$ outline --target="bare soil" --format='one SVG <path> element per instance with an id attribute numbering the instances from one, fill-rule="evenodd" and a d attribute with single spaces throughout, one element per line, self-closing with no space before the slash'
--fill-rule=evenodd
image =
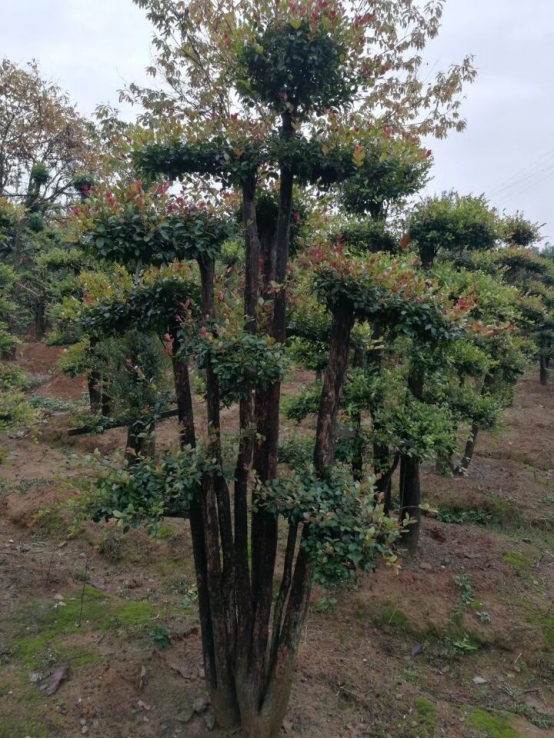
<path id="1" fill-rule="evenodd" d="M 552 736 L 554 713 L 554 389 L 539 386 L 535 372 L 521 382 L 500 434 L 480 436 L 468 477 L 448 478 L 425 469 L 423 483 L 425 498 L 435 511 L 424 519 L 419 556 L 403 563 L 399 574 L 384 566 L 360 580 L 356 588 L 332 594 L 315 591 L 298 662 L 296 684 L 281 735 L 322 737 L 409 736 Z M 117 428 L 101 436 L 68 437 L 66 431 L 75 423 L 74 411 L 86 384 L 54 372 L 59 351 L 40 344 L 25 344 L 15 360 L 37 379 L 33 394 L 45 399 L 42 425 L 26 434 L 4 435 L 0 444 L 5 456 L 0 475 L 0 736 L 188 737 L 221 735 L 212 724 L 203 678 L 190 545 L 186 521 L 168 520 L 157 540 L 150 539 L 142 529 L 123 535 L 105 525 L 87 523 L 76 536 L 69 536 L 70 511 L 58 505 L 75 495 L 71 480 L 84 472 L 72 457 L 99 449 L 105 453 L 124 448 L 126 431 Z M 176 442 L 177 425 L 169 420 L 160 427 L 158 445 L 162 448 Z M 58 668 L 67 667 L 67 675 L 52 696 L 45 692 Z M 309 378 L 298 374 L 287 383 L 286 392 L 292 394 Z M 224 424 L 232 422 L 234 410 L 224 413 Z"/>

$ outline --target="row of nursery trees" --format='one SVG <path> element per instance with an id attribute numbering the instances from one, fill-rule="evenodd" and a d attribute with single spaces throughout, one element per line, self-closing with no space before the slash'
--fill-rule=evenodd
<path id="1" fill-rule="evenodd" d="M 97 458 L 98 476 L 83 485 L 81 513 L 97 520 L 115 519 L 125 528 L 146 523 L 153 532 L 165 516 L 188 518 L 193 546 L 206 678 L 219 725 L 242 726 L 250 736 L 276 736 L 287 708 L 298 647 L 314 581 L 328 588 L 355 582 L 358 572 L 373 570 L 379 557 L 397 568 L 399 552 L 417 552 L 421 517 L 420 465 L 433 461 L 444 474 L 466 474 L 479 431 L 495 427 L 529 361 L 540 361 L 540 382 L 546 383 L 554 342 L 554 263 L 548 250 L 538 252 L 539 231 L 521 215 L 501 216 L 484 198 L 447 193 L 430 199 L 417 196 L 429 179 L 432 157 L 419 138 L 464 127 L 457 111 L 462 84 L 474 77 L 468 59 L 427 86 L 419 81 L 420 48 L 437 33 L 442 2 L 418 10 L 417 3 L 381 0 L 370 10 L 334 2 L 211 4 L 137 1 L 155 25 L 159 65 L 152 70 L 170 82 L 169 93 L 132 87 L 123 94 L 144 107 L 138 125 L 123 125 L 108 108 L 100 112 L 103 134 L 85 129 L 79 155 L 56 180 L 47 160 L 28 166 L 23 195 L 0 199 L 1 350 L 7 357 L 15 346 L 14 299 L 51 343 L 64 345 L 63 370 L 87 376 L 90 408 L 80 431 L 99 433 L 118 424 L 128 426 L 125 461 Z M 6 364 L 2 370 L 2 424 L 14 423 L 27 411 L 16 372 Z M 171 450 L 155 455 L 156 425 L 171 414 L 179 419 L 179 439 Z M 310 380 L 293 397 L 283 394 L 283 380 L 301 369 Z"/>

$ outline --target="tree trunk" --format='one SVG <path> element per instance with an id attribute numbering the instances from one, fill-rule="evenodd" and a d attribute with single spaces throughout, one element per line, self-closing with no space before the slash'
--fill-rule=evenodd
<path id="1" fill-rule="evenodd" d="M 36 340 L 41 341 L 44 337 L 47 329 L 46 306 L 42 296 L 37 296 L 35 308 L 35 330 Z"/>
<path id="2" fill-rule="evenodd" d="M 405 455 L 403 458 L 404 464 L 404 472 L 401 501 L 402 500 L 399 519 L 403 522 L 408 516 L 412 521 L 403 532 L 399 547 L 406 549 L 409 555 L 413 556 L 417 552 L 419 537 L 421 517 L 420 500 L 420 479 L 419 470 L 420 464 L 419 459 Z"/>
<path id="3" fill-rule="evenodd" d="M 540 384 L 544 386 L 548 386 L 549 375 L 549 371 L 546 358 L 541 354 L 540 359 Z"/>
<path id="4" fill-rule="evenodd" d="M 412 520 L 402 535 L 401 546 L 405 547 L 409 555 L 413 556 L 417 551 L 421 519 L 420 504 L 421 500 L 420 485 L 420 462 L 417 457 L 406 454 L 402 457 L 401 476 L 401 504 L 399 516 L 400 521 L 404 521 L 408 517 Z M 423 396 L 424 375 L 420 368 L 412 367 L 408 379 L 408 387 L 414 398 L 421 400 Z"/>
<path id="5" fill-rule="evenodd" d="M 287 709 L 294 676 L 294 668 L 302 631 L 309 605 L 313 576 L 313 564 L 305 547 L 300 546 L 293 575 L 291 580 L 292 559 L 296 540 L 296 530 L 290 530 L 283 579 L 275 610 L 274 631 L 268 682 L 255 732 L 250 731 L 250 736 L 277 736 Z M 325 476 L 334 462 L 336 420 L 346 377 L 350 335 L 354 320 L 353 309 L 350 303 L 342 300 L 334 309 L 328 368 L 325 375 L 317 422 L 316 441 L 314 461 L 318 475 Z M 288 604 L 282 625 L 279 629 L 281 606 L 285 599 L 289 584 Z M 302 535 L 303 540 L 309 536 L 309 524 L 305 524 Z"/>
<path id="6" fill-rule="evenodd" d="M 100 415 L 102 412 L 102 395 L 99 384 L 100 382 L 100 372 L 93 370 L 89 372 L 87 379 L 90 407 L 91 413 L 95 415 Z"/>
<path id="7" fill-rule="evenodd" d="M 479 429 L 477 424 L 473 422 L 469 438 L 468 438 L 466 443 L 464 455 L 459 465 L 456 470 L 456 474 L 461 476 L 466 474 L 473 457 Z"/>
<path id="8" fill-rule="evenodd" d="M 139 456 L 146 456 L 151 457 L 155 455 L 155 432 L 153 427 L 147 428 L 144 423 L 137 421 L 128 426 L 127 439 L 125 458 L 130 465 L 135 464 L 138 460 Z"/>
<path id="9" fill-rule="evenodd" d="M 400 454 L 396 453 L 391 464 L 386 472 L 383 471 L 377 481 L 376 486 L 376 491 L 380 500 L 382 499 L 385 514 L 389 516 L 392 506 L 392 478 L 397 467 L 400 458 Z"/>
<path id="10" fill-rule="evenodd" d="M 383 496 L 385 503 L 385 512 L 390 511 L 392 492 L 392 475 L 387 473 L 390 467 L 390 451 L 387 445 L 373 442 L 373 460 L 374 474 L 378 476 L 375 485 L 377 496 Z"/>
<path id="11" fill-rule="evenodd" d="M 387 445 L 379 442 L 373 441 L 373 471 L 377 478 L 375 486 L 377 496 L 384 495 L 385 507 L 387 514 L 391 507 L 392 489 L 392 475 L 387 475 L 386 472 L 390 466 L 390 451 Z M 380 376 L 382 371 L 383 353 L 383 349 L 379 347 L 368 352 L 367 357 L 368 361 L 376 375 Z M 379 432 L 380 427 L 377 417 L 378 404 L 382 401 L 378 396 L 370 409 L 372 416 L 374 432 Z M 383 337 L 384 332 L 382 326 L 378 321 L 374 321 L 372 325 L 373 338 L 379 342 Z"/>
<path id="12" fill-rule="evenodd" d="M 340 301 L 334 308 L 330 345 L 329 360 L 324 380 L 317 423 L 314 462 L 316 470 L 324 476 L 326 468 L 334 464 L 335 444 L 335 427 L 346 374 L 350 336 L 354 321 L 353 307 L 348 301 Z"/>
<path id="13" fill-rule="evenodd" d="M 235 563 L 230 496 L 226 481 L 223 476 L 220 428 L 220 399 L 218 378 L 208 360 L 206 368 L 206 393 L 208 432 L 207 458 L 213 461 L 202 475 L 202 511 L 206 548 L 208 586 L 214 641 L 216 680 L 211 687 L 212 700 L 221 726 L 226 727 L 236 725 L 238 718 L 233 669 L 235 657 L 236 639 Z M 208 323 L 215 319 L 214 294 L 214 259 L 209 257 L 199 259 L 202 288 L 203 314 Z"/>
<path id="14" fill-rule="evenodd" d="M 266 667 L 273 588 L 273 583 L 278 536 L 277 517 L 269 513 L 260 504 L 259 491 L 254 491 L 252 499 L 253 506 L 251 536 L 252 540 L 252 608 L 251 681 L 261 687 Z M 294 176 L 292 170 L 282 166 L 280 182 L 279 209 L 275 242 L 274 279 L 279 286 L 274 293 L 271 333 L 276 342 L 284 343 L 286 331 L 286 283 L 290 236 L 290 226 Z M 280 419 L 279 415 L 281 383 L 276 382 L 257 390 L 255 398 L 255 421 L 259 440 L 254 449 L 253 466 L 262 484 L 277 477 L 278 447 Z M 287 112 L 283 116 L 281 135 L 286 139 L 294 135 L 291 115 Z M 261 702 L 261 694 L 255 699 Z"/>
<path id="15" fill-rule="evenodd" d="M 247 396 L 241 398 L 239 405 L 239 448 L 235 471 L 234 504 L 237 618 L 237 644 L 242 646 L 237 649 L 235 670 L 237 699 L 243 725 L 255 722 L 259 707 L 256 697 L 260 691 L 250 683 L 250 649 L 245 646 L 250 644 L 252 633 L 252 597 L 249 556 L 248 499 L 248 486 L 253 457 L 255 432 L 252 388 L 248 387 Z M 257 303 L 259 290 L 260 250 L 256 213 L 256 176 L 253 172 L 243 183 L 243 224 L 245 240 L 245 282 L 244 297 L 245 329 L 253 334 L 257 330 Z M 262 266 L 271 271 L 271 254 L 266 254 L 267 262 Z"/>
<path id="16" fill-rule="evenodd" d="M 91 414 L 98 415 L 102 413 L 103 400 L 101 386 L 101 373 L 95 366 L 95 362 L 96 348 L 99 342 L 96 337 L 89 338 L 89 346 L 87 350 L 88 360 L 92 363 L 87 375 L 87 383 Z"/>
<path id="17" fill-rule="evenodd" d="M 199 612 L 206 682 L 211 692 L 212 686 L 217 685 L 214 637 L 208 588 L 208 572 L 202 508 L 202 502 L 198 499 L 193 499 L 190 504 L 189 515 L 198 594 Z M 189 375 L 186 357 L 173 354 L 172 362 L 178 414 L 180 443 L 181 447 L 190 446 L 194 448 L 196 444 L 196 437 Z M 175 330 L 172 334 L 174 348 L 178 346 L 178 336 Z"/>

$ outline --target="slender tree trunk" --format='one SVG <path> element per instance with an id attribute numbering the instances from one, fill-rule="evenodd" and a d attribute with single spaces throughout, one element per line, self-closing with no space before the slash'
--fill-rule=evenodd
<path id="1" fill-rule="evenodd" d="M 234 505 L 236 572 L 237 632 L 236 667 L 235 672 L 237 698 L 243 725 L 254 726 L 257 720 L 259 704 L 257 699 L 259 688 L 252 684 L 250 670 L 252 625 L 252 596 L 248 547 L 249 539 L 248 516 L 248 484 L 254 449 L 254 411 L 252 389 L 248 388 L 247 395 L 239 401 L 239 449 L 235 470 Z M 253 172 L 243 183 L 243 224 L 245 240 L 245 280 L 244 297 L 245 329 L 253 334 L 257 330 L 257 303 L 259 291 L 260 249 L 256 215 L 256 177 Z M 267 264 L 267 269 L 271 270 L 271 264 Z"/>
<path id="2" fill-rule="evenodd" d="M 400 454 L 396 453 L 394 456 L 393 461 L 386 472 L 381 474 L 381 476 L 378 481 L 379 485 L 376 490 L 383 496 L 384 513 L 389 516 L 392 506 L 392 478 L 400 460 Z"/>
<path id="3" fill-rule="evenodd" d="M 372 447 L 373 447 L 373 467 L 374 473 L 377 477 L 375 487 L 377 495 L 383 495 L 385 499 L 385 511 L 390 510 L 391 494 L 391 475 L 387 476 L 386 472 L 390 466 L 390 451 L 387 445 L 374 440 Z M 379 347 L 368 352 L 367 359 L 375 374 L 380 377 L 382 372 L 383 354 L 383 349 Z M 380 429 L 378 418 L 378 405 L 382 402 L 379 396 L 370 409 L 372 415 L 374 432 L 378 433 Z M 378 321 L 374 321 L 372 325 L 373 337 L 376 341 L 382 340 L 384 331 L 382 326 Z"/>
<path id="4" fill-rule="evenodd" d="M 253 492 L 252 534 L 252 618 L 253 628 L 250 660 L 251 680 L 261 687 L 266 668 L 273 590 L 273 582 L 278 535 L 278 522 L 276 516 L 267 512 L 259 503 L 259 491 Z M 290 226 L 294 176 L 291 169 L 281 167 L 279 210 L 275 243 L 274 278 L 279 286 L 274 294 L 271 334 L 277 343 L 284 343 L 286 331 L 286 283 L 290 235 Z M 280 419 L 279 415 L 281 383 L 275 382 L 256 391 L 255 419 L 259 441 L 254 448 L 253 465 L 262 484 L 277 477 L 278 447 Z M 281 135 L 289 139 L 294 133 L 290 112 L 283 115 Z M 261 702 L 261 694 L 256 699 Z"/>
<path id="5" fill-rule="evenodd" d="M 466 474 L 473 457 L 479 429 L 479 425 L 474 421 L 472 424 L 470 435 L 466 443 L 464 454 L 459 466 L 455 469 L 456 475 L 464 475 Z M 485 374 L 481 391 L 481 395 L 487 394 L 494 386 L 496 377 L 494 373 Z"/>
<path id="6" fill-rule="evenodd" d="M 413 521 L 407 527 L 402 536 L 401 544 L 411 556 L 417 552 L 421 520 L 421 513 L 420 504 L 421 500 L 420 483 L 420 463 L 418 457 L 406 455 L 402 457 L 403 469 L 401 466 L 401 505 L 399 517 L 402 522 L 408 517 Z M 416 399 L 421 400 L 423 396 L 423 390 L 424 376 L 422 370 L 412 367 L 408 379 L 409 390 Z"/>
<path id="7" fill-rule="evenodd" d="M 95 366 L 95 361 L 96 349 L 99 343 L 97 337 L 91 337 L 89 341 L 89 347 L 87 350 L 88 358 L 92 365 L 87 374 L 87 383 L 91 414 L 98 415 L 102 413 L 102 401 L 101 378 L 101 374 Z"/>
<path id="8" fill-rule="evenodd" d="M 402 536 L 400 546 L 406 549 L 409 555 L 413 556 L 417 552 L 419 537 L 421 519 L 420 498 L 420 463 L 418 458 L 404 455 L 404 477 L 402 495 L 402 503 L 400 513 L 400 520 L 403 521 L 408 517 L 413 521 L 409 524 Z"/>
<path id="9" fill-rule="evenodd" d="M 235 565 L 231 507 L 229 492 L 222 470 L 219 380 L 208 361 L 206 369 L 206 384 L 208 435 L 207 456 L 212 462 L 202 475 L 202 512 L 205 538 L 209 597 L 213 628 L 216 678 L 211 690 L 212 700 L 221 727 L 235 726 L 239 718 L 233 674 L 236 643 Z M 204 317 L 209 323 L 215 319 L 214 294 L 214 259 L 206 257 L 199 260 L 202 288 L 203 312 Z"/>
<path id="10" fill-rule="evenodd" d="M 217 680 L 215 650 L 215 644 L 208 588 L 208 570 L 202 508 L 202 500 L 194 499 L 190 502 L 189 515 L 197 584 L 200 624 L 206 681 L 211 693 L 217 691 Z M 182 448 L 189 446 L 193 448 L 196 446 L 196 438 L 190 381 L 186 357 L 182 357 L 177 353 L 172 356 L 172 362 L 178 414 L 180 444 Z M 177 332 L 173 330 L 172 335 L 174 348 L 178 348 L 178 337 Z"/>
<path id="11" fill-rule="evenodd" d="M 364 465 L 364 441 L 362 437 L 362 414 L 361 410 L 356 410 L 353 414 L 351 420 L 355 430 L 354 445 L 351 467 L 353 476 L 355 480 L 360 481 L 363 479 Z M 357 347 L 354 351 L 353 366 L 359 368 L 363 367 L 364 361 L 363 351 Z"/>
<path id="12" fill-rule="evenodd" d="M 293 575 L 291 580 L 291 560 L 296 542 L 296 530 L 289 530 L 283 580 L 275 611 L 274 632 L 268 683 L 255 736 L 277 736 L 287 709 L 294 676 L 294 668 L 302 631 L 309 604 L 313 575 L 313 566 L 306 547 L 300 546 Z M 317 474 L 324 478 L 334 463 L 335 447 L 335 427 L 346 376 L 350 335 L 354 320 L 352 305 L 342 300 L 335 308 L 333 315 L 329 361 L 325 376 L 317 422 L 316 441 L 314 460 Z M 289 584 L 288 603 L 282 626 L 279 630 L 280 614 Z M 309 524 L 304 524 L 302 539 L 309 537 Z"/>
<path id="13" fill-rule="evenodd" d="M 546 358 L 541 354 L 540 359 L 540 384 L 544 386 L 548 386 L 549 375 L 549 371 Z"/>
<path id="14" fill-rule="evenodd" d="M 391 475 L 388 475 L 387 472 L 390 466 L 390 450 L 387 445 L 373 442 L 373 456 L 374 474 L 378 476 L 375 484 L 376 494 L 385 496 L 385 507 L 387 511 L 390 509 L 391 489 Z"/>
<path id="15" fill-rule="evenodd" d="M 466 474 L 473 457 L 479 430 L 479 426 L 474 422 L 471 429 L 470 435 L 466 443 L 464 455 L 456 471 L 456 475 L 464 475 Z"/>
<path id="16" fill-rule="evenodd" d="M 127 462 L 131 465 L 135 464 L 138 460 L 139 456 L 146 456 L 151 457 L 155 455 L 155 429 L 152 427 L 147 428 L 144 423 L 138 421 L 129 425 L 127 435 L 127 440 L 125 456 Z"/>
<path id="17" fill-rule="evenodd" d="M 325 375 L 317 423 L 314 463 L 316 470 L 321 474 L 325 474 L 325 469 L 334 463 L 335 443 L 335 430 L 340 401 L 342 395 L 346 373 L 348 358 L 348 349 L 351 331 L 354 321 L 353 309 L 350 303 L 342 300 L 334 309 L 328 366 Z"/>
<path id="18" fill-rule="evenodd" d="M 46 306 L 42 296 L 38 295 L 37 298 L 35 308 L 35 328 L 36 340 L 41 341 L 44 337 L 47 329 Z"/>

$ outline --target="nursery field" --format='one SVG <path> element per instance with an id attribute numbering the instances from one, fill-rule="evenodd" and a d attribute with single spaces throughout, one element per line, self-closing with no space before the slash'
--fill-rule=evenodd
<path id="1" fill-rule="evenodd" d="M 549 737 L 554 726 L 554 399 L 552 388 L 540 385 L 534 369 L 518 383 L 513 404 L 505 412 L 500 430 L 479 436 L 475 456 L 466 477 L 439 476 L 429 467 L 422 467 L 422 499 L 432 507 L 423 520 L 418 555 L 403 562 L 398 572 L 380 562 L 375 573 L 362 575 L 357 584 L 337 592 L 314 590 L 302 636 L 290 705 L 282 727 L 281 736 L 432 736 Z M 126 429 L 114 429 L 102 435 L 67 436 L 86 388 L 84 379 L 67 377 L 54 369 L 61 350 L 38 342 L 20 345 L 15 360 L 34 380 L 26 397 L 43 412 L 41 424 L 29 432 L 19 429 L 2 434 L 0 483 L 0 736 L 219 736 L 205 687 L 192 550 L 187 521 L 168 517 L 154 539 L 141 526 L 125 534 L 110 525 L 88 522 L 72 529 L 72 509 L 62 504 L 75 495 L 70 480 L 87 473 L 78 458 L 97 449 L 104 453 L 125 449 Z M 158 449 L 177 444 L 177 422 L 171 418 L 158 426 Z M 289 375 L 283 385 L 284 395 L 294 395 L 311 378 L 308 372 Z M 238 412 L 235 405 L 223 411 L 222 432 Z M 283 417 L 281 437 L 298 431 L 295 423 Z"/>

